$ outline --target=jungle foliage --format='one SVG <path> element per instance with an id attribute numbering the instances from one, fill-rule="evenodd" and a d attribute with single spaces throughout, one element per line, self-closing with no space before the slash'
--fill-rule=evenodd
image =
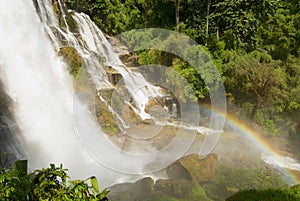
<path id="1" fill-rule="evenodd" d="M 16 161 L 14 169 L 0 169 L 0 199 L 6 201 L 20 201 L 53 200 L 61 200 L 65 201 L 82 200 L 105 201 L 109 201 L 107 197 L 108 192 L 107 190 L 99 191 L 98 183 L 97 179 L 93 176 L 85 180 L 70 180 L 66 170 L 61 164 L 58 168 L 52 163 L 49 168 L 44 168 L 40 170 L 37 170 L 29 174 L 27 172 L 27 161 Z"/>
<path id="2" fill-rule="evenodd" d="M 143 28 L 162 28 L 177 31 L 186 35 L 197 42 L 202 49 L 206 51 L 214 62 L 223 78 L 229 105 L 236 105 L 239 109 L 228 108 L 234 113 L 243 113 L 246 117 L 255 121 L 264 128 L 269 136 L 298 136 L 300 131 L 299 119 L 300 115 L 300 14 L 300 2 L 295 0 L 222 0 L 208 1 L 189 0 L 185 1 L 177 0 L 91 0 L 66 0 L 68 6 L 75 10 L 87 13 L 97 24 L 103 30 L 110 35 L 114 35 L 134 29 Z M 137 52 L 139 65 L 159 64 L 167 67 L 160 71 L 162 83 L 171 85 L 180 90 L 174 91 L 181 101 L 203 102 L 208 100 L 210 95 L 203 79 L 192 65 L 172 54 L 162 51 L 146 50 Z M 173 80 L 177 77 L 183 77 L 191 86 L 180 89 Z M 190 50 L 189 54 L 196 50 Z"/>
<path id="3" fill-rule="evenodd" d="M 256 190 L 252 189 L 252 190 L 241 191 L 227 199 L 225 200 L 228 201 L 241 201 L 239 200 L 248 201 L 296 201 L 300 199 L 300 187 L 298 186 L 294 186 L 288 189 L 276 190 L 272 189 L 264 190 Z"/>

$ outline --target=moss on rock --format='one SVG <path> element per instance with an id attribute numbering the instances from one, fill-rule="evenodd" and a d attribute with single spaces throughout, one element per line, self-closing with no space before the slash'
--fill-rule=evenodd
<path id="1" fill-rule="evenodd" d="M 205 191 L 198 183 L 194 181 L 190 181 L 179 179 L 171 179 L 167 180 L 158 180 L 155 185 L 154 189 L 177 199 L 183 200 L 194 201 L 200 201 L 198 200 L 205 201 L 211 201 L 211 199 L 207 197 Z"/>
<path id="2" fill-rule="evenodd" d="M 181 158 L 175 162 L 166 169 L 167 175 L 168 173 L 169 178 L 174 179 L 184 179 L 189 180 L 191 179 L 199 183 L 204 183 L 210 181 L 216 173 L 218 165 L 217 159 L 217 155 L 215 154 L 211 154 L 206 157 L 207 158 L 201 159 L 199 154 L 191 154 L 191 155 L 185 156 Z"/>
<path id="3" fill-rule="evenodd" d="M 70 31 L 74 33 L 78 33 L 79 32 L 77 22 L 73 19 L 72 15 L 75 13 L 72 11 L 71 12 L 67 12 L 66 17 L 65 15 L 65 19 L 69 27 Z"/>
<path id="4" fill-rule="evenodd" d="M 52 0 L 52 5 L 54 13 L 57 15 L 59 22 L 60 28 L 64 29 L 66 30 L 67 28 L 65 24 L 65 23 L 66 22 L 70 31 L 74 33 L 78 33 L 78 26 L 76 22 L 72 17 L 73 11 L 69 12 L 68 13 L 68 9 L 66 6 L 64 2 L 62 2 L 62 8 L 65 15 L 66 16 L 63 16 L 59 3 L 57 0 Z M 65 20 L 65 22 L 63 21 Z"/>
<path id="5" fill-rule="evenodd" d="M 164 180 L 160 179 L 154 184 L 153 178 L 147 177 L 141 179 L 134 183 L 130 183 L 118 184 L 111 187 L 111 191 L 109 195 L 109 198 L 115 201 L 133 201 L 137 200 L 142 201 L 199 201 L 213 201 L 207 197 L 205 192 L 202 188 L 198 183 L 193 181 L 179 180 Z"/>
<path id="6" fill-rule="evenodd" d="M 119 114 L 122 119 L 126 122 L 126 124 L 132 126 L 130 125 L 136 124 L 139 122 L 141 122 L 141 119 L 138 114 L 136 114 L 132 108 L 126 103 L 126 98 L 123 97 L 127 97 L 123 89 L 117 89 L 119 90 L 111 89 L 109 90 L 100 90 L 99 92 L 100 94 L 105 100 L 114 110 L 115 112 Z"/>
<path id="7" fill-rule="evenodd" d="M 56 0 L 52 0 L 52 6 L 54 13 L 58 16 L 62 15 L 61 14 L 58 1 Z"/>
<path id="8" fill-rule="evenodd" d="M 115 201 L 133 201 L 137 200 L 142 201 L 148 201 L 152 196 L 152 190 L 154 185 L 154 181 L 151 177 L 146 177 L 139 180 L 134 183 L 126 183 L 113 185 L 110 189 L 111 189 L 111 193 L 109 194 L 109 198 Z"/>
<path id="9" fill-rule="evenodd" d="M 100 124 L 103 131 L 107 134 L 115 134 L 119 133 L 119 129 L 116 123 L 115 119 L 113 115 L 109 110 L 107 106 L 104 102 L 100 100 L 98 96 L 96 96 L 95 99 L 95 114 L 99 124 Z"/>
<path id="10" fill-rule="evenodd" d="M 63 47 L 59 49 L 58 55 L 59 56 L 63 57 L 64 61 L 68 64 L 69 70 L 72 76 L 76 77 L 80 69 L 84 62 L 82 58 L 78 53 L 76 49 L 72 47 Z"/>

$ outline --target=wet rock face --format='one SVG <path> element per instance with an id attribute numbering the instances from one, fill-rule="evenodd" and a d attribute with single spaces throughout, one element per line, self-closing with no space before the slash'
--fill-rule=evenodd
<path id="1" fill-rule="evenodd" d="M 128 54 L 121 54 L 120 57 L 121 60 L 126 66 L 131 67 L 135 67 L 139 66 L 138 63 L 138 58 L 136 54 L 132 54 L 134 53 L 129 54 L 126 52 Z M 120 52 L 122 51 L 118 51 L 116 52 Z"/>
<path id="2" fill-rule="evenodd" d="M 166 169 L 167 174 L 170 179 L 177 179 L 192 180 L 192 177 L 188 170 L 183 166 L 182 165 L 181 163 L 176 162 L 174 163 Z"/>
<path id="3" fill-rule="evenodd" d="M 184 200 L 193 201 L 212 201 L 207 195 L 205 191 L 201 186 L 201 183 L 205 183 L 212 179 L 216 172 L 217 168 L 217 154 L 211 154 L 204 158 L 202 158 L 197 154 L 190 154 L 192 155 L 184 156 L 169 166 L 166 170 L 169 179 L 160 179 L 155 182 L 149 177 L 144 178 L 134 183 L 129 183 L 117 184 L 109 188 L 111 191 L 109 195 L 109 199 L 116 201 L 164 201 Z"/>
<path id="4" fill-rule="evenodd" d="M 106 72 L 108 76 L 110 82 L 115 86 L 119 83 L 119 81 L 123 79 L 121 74 L 116 70 L 110 66 L 109 65 L 106 69 Z"/>
<path id="5" fill-rule="evenodd" d="M 147 177 L 140 180 L 135 183 L 134 184 L 129 190 L 136 193 L 133 194 L 133 200 L 141 200 L 145 198 L 146 197 L 150 197 L 152 189 L 154 185 L 154 180 L 152 178 L 148 177 Z"/>
<path id="6" fill-rule="evenodd" d="M 146 178 L 141 179 L 134 183 L 129 183 L 117 184 L 111 187 L 110 188 L 111 192 L 109 194 L 109 199 L 114 200 L 119 201 L 117 200 L 127 201 L 144 200 L 150 197 L 151 197 L 152 191 L 154 185 L 154 181 L 153 179 L 149 177 L 144 177 Z"/>
<path id="7" fill-rule="evenodd" d="M 180 198 L 185 198 L 189 197 L 189 193 L 193 186 L 194 185 L 190 182 L 185 180 L 163 180 L 161 179 L 156 182 L 154 189 L 161 192 L 169 195 L 173 197 Z"/>
<path id="8" fill-rule="evenodd" d="M 206 157 L 207 158 L 201 159 L 198 154 L 190 154 L 192 155 L 185 156 L 181 158 L 175 162 L 166 169 L 167 174 L 170 179 L 178 179 L 193 180 L 200 184 L 203 183 L 207 182 L 211 180 L 215 174 L 217 170 L 217 155 L 215 154 L 211 154 Z"/>
<path id="9" fill-rule="evenodd" d="M 79 71 L 82 66 L 84 61 L 83 60 L 75 48 L 71 47 L 63 47 L 59 49 L 58 56 L 61 56 L 68 65 L 69 70 L 72 76 L 73 74 L 74 78 L 76 77 Z"/>
<path id="10" fill-rule="evenodd" d="M 156 182 L 155 185 L 153 179 L 146 177 L 134 183 L 129 183 L 117 184 L 109 188 L 112 191 L 108 194 L 110 199 L 116 201 L 172 201 L 176 200 L 201 201 L 213 201 L 209 198 L 208 198 L 204 190 L 197 182 L 193 181 L 189 181 L 180 179 L 172 180 L 171 179 L 165 180 L 161 179 Z"/>
<path id="11" fill-rule="evenodd" d="M 156 191 L 172 197 L 180 200 L 199 201 L 212 201 L 211 199 L 207 197 L 205 191 L 197 182 L 178 179 L 174 180 L 170 179 L 168 180 L 158 180 L 155 185 L 154 188 Z"/>
<path id="12" fill-rule="evenodd" d="M 23 149 L 22 150 L 22 146 L 21 142 L 22 140 L 17 134 L 21 132 L 20 131 L 17 125 L 13 116 L 12 101 L 9 96 L 5 93 L 4 88 L 4 87 L 1 82 L 0 85 L 0 169 L 4 167 L 7 168 L 12 168 L 14 163 L 17 159 L 25 157 L 25 153 Z"/>

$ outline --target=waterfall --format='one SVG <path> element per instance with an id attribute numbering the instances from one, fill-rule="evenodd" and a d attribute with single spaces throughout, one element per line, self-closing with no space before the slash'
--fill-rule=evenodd
<path id="1" fill-rule="evenodd" d="M 101 133 L 102 132 L 95 122 L 86 105 L 80 103 L 78 99 L 73 94 L 73 82 L 66 65 L 56 54 L 55 48 L 59 46 L 60 42 L 53 38 L 54 34 L 48 34 L 49 38 L 45 35 L 45 30 L 53 30 L 53 25 L 45 25 L 44 21 L 52 23 L 56 21 L 54 17 L 50 15 L 49 11 L 40 10 L 40 18 L 37 14 L 32 0 L 12 0 L 4 3 L 0 8 L 0 38 L 1 42 L 0 51 L 0 63 L 1 79 L 3 83 L 7 94 L 12 98 L 16 121 L 21 130 L 25 140 L 25 149 L 27 150 L 31 169 L 46 167 L 51 163 L 58 164 L 63 163 L 65 167 L 70 168 L 70 175 L 85 179 L 91 175 L 96 174 L 105 186 L 111 183 L 115 182 L 113 178 L 121 179 L 121 176 L 114 177 L 117 173 L 109 170 L 98 164 L 88 153 L 78 138 L 78 130 L 88 132 Z M 74 105 L 76 105 L 77 109 L 84 120 L 81 125 L 75 125 L 76 117 L 74 121 Z M 110 153 L 106 153 L 107 157 L 112 157 Z M 40 1 L 45 3 L 48 1 Z M 119 160 L 118 163 L 123 161 Z"/>
<path id="2" fill-rule="evenodd" d="M 102 32 L 91 20 L 88 16 L 83 13 L 72 12 L 72 16 L 76 22 L 79 30 L 79 36 L 75 36 L 75 34 L 71 32 L 65 18 L 66 14 L 65 14 L 60 1 L 58 1 L 59 4 L 64 26 L 64 30 L 62 30 L 57 18 L 55 18 L 55 14 L 49 1 L 44 1 L 38 0 L 39 12 L 46 31 L 50 37 L 57 52 L 62 45 L 61 42 L 61 38 L 67 41 L 67 45 L 76 49 L 80 56 L 84 59 L 85 69 L 88 73 L 97 90 L 108 88 L 113 88 L 112 84 L 110 83 L 105 70 L 107 67 L 111 67 L 117 71 L 122 76 L 124 84 L 134 101 L 136 108 L 132 108 L 140 115 L 142 119 L 152 118 L 149 114 L 145 113 L 145 108 L 149 100 L 154 97 L 162 96 L 159 87 L 156 87 L 146 81 L 144 77 L 139 73 L 130 71 L 120 60 L 118 55 L 114 52 L 112 47 Z M 60 34 L 56 34 L 57 31 Z M 101 61 L 99 63 L 99 57 Z"/>
<path id="3" fill-rule="evenodd" d="M 50 1 L 44 0 L 26 0 L 22 1 L 12 0 L 3 4 L 0 9 L 0 39 L 2 43 L 0 50 L 0 64 L 1 80 L 4 84 L 5 91 L 13 100 L 14 115 L 17 123 L 23 135 L 31 169 L 46 167 L 51 163 L 61 164 L 70 169 L 71 176 L 85 178 L 95 174 L 101 180 L 101 184 L 105 186 L 128 177 L 132 178 L 135 176 L 123 174 L 117 172 L 126 172 L 141 173 L 144 166 L 155 161 L 152 155 L 136 157 L 116 149 L 106 138 L 86 103 L 82 103 L 74 90 L 74 80 L 68 71 L 68 67 L 61 57 L 57 57 L 57 52 L 64 46 L 73 47 L 84 60 L 84 68 L 90 81 L 97 92 L 102 89 L 114 88 L 110 82 L 106 73 L 106 67 L 112 67 L 122 75 L 124 86 L 133 98 L 134 104 L 128 102 L 129 106 L 140 115 L 141 119 L 151 118 L 144 110 L 149 99 L 162 95 L 159 88 L 148 83 L 140 73 L 132 72 L 121 62 L 108 41 L 87 15 L 72 12 L 72 16 L 77 24 L 79 33 L 75 34 L 71 32 L 66 20 L 61 1 L 57 1 L 63 19 L 59 19 L 54 12 Z M 125 128 L 125 123 L 121 117 L 116 115 Z M 108 107 L 114 114 L 114 108 Z M 121 168 L 116 171 L 114 167 Z"/>
<path id="4" fill-rule="evenodd" d="M 60 0 L 56 0 L 61 19 L 55 14 L 50 0 L 10 0 L 2 4 L 0 8 L 0 78 L 4 85 L 6 93 L 10 96 L 13 101 L 14 115 L 16 122 L 22 132 L 31 170 L 46 167 L 51 163 L 62 164 L 69 169 L 72 177 L 85 178 L 96 174 L 103 187 L 117 182 L 140 177 L 121 173 L 143 173 L 145 167 L 150 164 L 150 171 L 153 166 L 164 167 L 178 157 L 184 154 L 180 152 L 176 153 L 172 152 L 172 147 L 185 152 L 185 145 L 192 141 L 187 135 L 184 139 L 177 138 L 172 141 L 172 145 L 161 151 L 159 155 L 151 154 L 147 155 L 129 154 L 117 148 L 107 139 L 92 113 L 87 103 L 82 101 L 74 89 L 76 83 L 68 71 L 68 67 L 61 57 L 56 56 L 62 47 L 73 47 L 83 59 L 82 69 L 86 72 L 88 81 L 92 84 L 90 91 L 106 104 L 108 108 L 115 116 L 123 128 L 127 128 L 127 122 L 101 95 L 99 91 L 107 89 L 119 90 L 110 82 L 106 71 L 108 67 L 117 71 L 122 77 L 121 82 L 114 84 L 125 88 L 133 100 L 125 102 L 130 107 L 144 120 L 152 117 L 144 111 L 149 99 L 164 96 L 159 88 L 146 81 L 142 74 L 130 70 L 123 64 L 102 32 L 91 20 L 86 14 L 70 11 L 66 13 Z M 167 125 L 214 135 L 214 131 L 208 128 L 183 124 L 169 121 Z M 71 15 L 78 29 L 78 33 L 73 33 L 64 16 Z M 170 109 L 164 108 L 171 113 L 170 117 L 176 117 L 178 112 L 176 105 L 171 105 Z M 295 165 L 295 161 L 284 159 L 280 163 L 282 167 Z M 269 159 L 266 157 L 262 158 L 270 164 L 279 159 Z M 166 125 L 166 123 L 157 121 L 158 125 Z M 298 163 L 293 169 L 299 170 Z M 146 145 L 141 143 L 139 149 Z"/>
<path id="5" fill-rule="evenodd" d="M 48 152 L 60 152 L 64 153 L 63 149 L 58 142 L 60 141 L 73 133 L 71 117 L 72 105 L 72 84 L 71 79 L 66 70 L 66 66 L 57 58 L 50 42 L 44 34 L 42 26 L 36 14 L 32 1 L 20 1 L 15 0 L 5 3 L 1 8 L 1 17 L 0 21 L 1 27 L 1 32 L 0 36 L 3 43 L 0 48 L 0 56 L 1 78 L 4 83 L 7 92 L 14 101 L 16 119 L 28 142 L 31 153 L 38 151 L 40 156 L 39 163 L 43 163 L 48 156 Z M 43 142 L 49 145 L 43 147 Z M 50 139 L 57 138 L 57 141 Z M 74 142 L 67 142 L 71 144 Z"/>
<path id="6" fill-rule="evenodd" d="M 145 107 L 150 99 L 153 97 L 162 96 L 159 87 L 156 87 L 146 81 L 144 77 L 139 73 L 130 71 L 120 60 L 118 55 L 114 52 L 112 46 L 105 37 L 101 30 L 94 24 L 88 16 L 82 13 L 81 14 L 75 13 L 74 17 L 79 27 L 80 37 L 86 45 L 89 50 L 95 52 L 96 54 L 104 56 L 104 65 L 111 67 L 121 74 L 126 88 L 133 98 L 135 102 L 138 109 L 140 115 L 142 119 L 150 118 L 149 114 L 145 114 Z M 97 78 L 92 79 L 97 81 Z M 88 70 L 90 68 L 87 66 Z"/>

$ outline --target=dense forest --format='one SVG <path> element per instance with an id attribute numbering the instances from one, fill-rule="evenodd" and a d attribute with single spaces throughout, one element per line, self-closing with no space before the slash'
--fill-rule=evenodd
<path id="1" fill-rule="evenodd" d="M 96 22 L 99 27 L 109 35 L 115 35 L 129 30 L 141 28 L 162 28 L 177 31 L 186 35 L 194 40 L 210 54 L 219 70 L 225 85 L 229 111 L 239 116 L 243 116 L 247 119 L 253 120 L 263 128 L 268 136 L 295 137 L 299 135 L 300 99 L 300 11 L 300 2 L 295 0 L 264 0 L 260 1 L 252 0 L 201 1 L 191 0 L 186 1 L 174 0 L 131 0 L 127 1 L 119 0 L 67 0 L 68 6 L 75 10 L 86 13 Z M 182 76 L 186 78 L 193 88 L 194 96 L 186 89 L 181 96 L 182 101 L 196 101 L 203 102 L 207 101 L 209 94 L 202 79 L 189 64 L 173 55 L 163 52 L 148 50 L 149 51 L 137 52 L 139 65 L 153 63 L 163 65 L 175 70 Z M 165 70 L 163 79 L 172 82 L 172 74 Z"/>
<path id="2" fill-rule="evenodd" d="M 143 28 L 161 28 L 181 33 L 196 41 L 199 45 L 213 60 L 224 82 L 229 112 L 245 121 L 254 122 L 262 128 L 266 137 L 282 138 L 289 141 L 290 146 L 297 146 L 300 139 L 300 28 L 300 2 L 295 0 L 208 0 L 204 1 L 188 0 L 77 0 L 64 0 L 68 7 L 76 11 L 88 14 L 97 25 L 109 36 L 117 35 L 131 30 Z M 7 169 L 1 167 L 1 157 L 4 155 L 0 153 L 0 198 L 7 200 L 108 200 L 109 190 L 99 191 L 98 180 L 93 176 L 83 180 L 71 180 L 63 166 L 56 167 L 53 163 L 49 168 L 44 168 L 28 174 L 27 161 L 17 161 L 14 168 Z M 210 183 L 206 183 L 201 186 L 181 183 L 188 188 L 191 197 L 195 200 L 204 195 L 207 200 L 212 200 L 208 197 L 220 200 L 233 195 L 229 200 L 257 200 L 299 200 L 300 194 L 300 189 L 299 185 L 289 188 L 280 175 L 272 172 L 268 168 L 255 170 L 240 168 L 233 169 L 219 165 L 219 170 Z M 205 82 L 192 65 L 175 55 L 167 52 L 149 49 L 133 53 L 138 65 L 159 64 L 165 67 L 161 69 L 160 83 L 180 89 L 174 92 L 179 101 L 205 104 L 209 104 L 210 94 Z M 175 78 L 174 71 L 187 80 L 190 88 L 182 89 Z M 162 197 L 160 193 L 157 200 L 178 200 L 171 197 Z M 197 54 L 196 50 L 189 50 L 188 54 L 192 57 Z M 75 32 L 78 27 L 70 25 L 70 29 Z M 5 106 L 4 100 L 0 100 L 0 108 Z M 139 35 L 142 40 L 150 35 Z M 248 190 L 253 188 L 266 190 Z M 64 55 L 63 48 L 59 54 Z M 78 74 L 78 70 L 70 73 Z M 268 190 L 273 188 L 278 190 Z"/>

